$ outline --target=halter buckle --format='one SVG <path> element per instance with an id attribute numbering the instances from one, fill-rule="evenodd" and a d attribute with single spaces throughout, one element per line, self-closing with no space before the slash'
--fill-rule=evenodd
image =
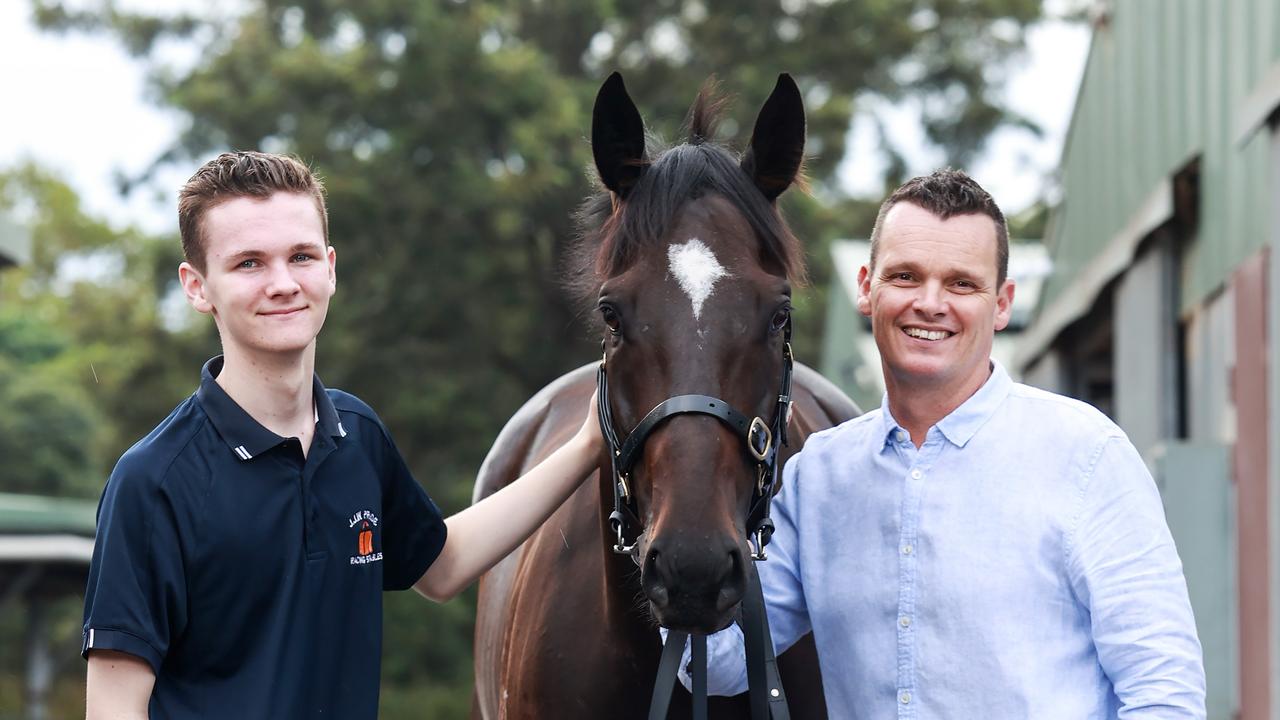
<path id="1" fill-rule="evenodd" d="M 772 447 L 772 434 L 767 424 L 758 416 L 753 419 L 749 428 L 746 434 L 746 440 L 749 451 L 756 460 L 760 462 L 764 462 L 768 455 Z M 762 435 L 764 439 L 764 444 L 762 449 L 758 450 L 754 440 L 757 434 Z"/>
<path id="2" fill-rule="evenodd" d="M 617 473 L 617 484 L 621 498 L 624 502 L 629 503 L 631 499 L 627 479 L 627 475 L 623 473 Z"/>

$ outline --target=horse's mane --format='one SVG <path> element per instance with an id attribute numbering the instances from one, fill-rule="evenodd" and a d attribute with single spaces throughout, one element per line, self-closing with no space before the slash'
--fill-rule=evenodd
<path id="1" fill-rule="evenodd" d="M 769 202 L 739 165 L 738 157 L 714 138 L 727 101 L 712 79 L 702 87 L 688 114 L 686 137 L 681 144 L 667 148 L 658 137 L 647 132 L 644 170 L 624 201 L 615 202 L 613 194 L 596 179 L 596 190 L 588 196 L 575 215 L 576 238 L 567 255 L 569 289 L 576 298 L 592 303 L 602 281 L 627 269 L 642 252 L 659 245 L 687 202 L 709 195 L 720 195 L 738 208 L 759 242 L 762 261 L 778 267 L 795 284 L 804 284 L 806 273 L 802 248 L 773 202 Z"/>

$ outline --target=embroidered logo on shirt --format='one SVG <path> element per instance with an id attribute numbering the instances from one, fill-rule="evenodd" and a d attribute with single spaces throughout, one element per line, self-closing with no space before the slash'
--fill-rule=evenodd
<path id="1" fill-rule="evenodd" d="M 374 552 L 374 532 L 380 523 L 378 518 L 371 510 L 363 510 L 353 514 L 349 519 L 349 527 L 356 531 L 356 542 L 357 554 L 350 557 L 350 565 L 362 565 L 380 561 L 384 558 L 381 551 Z"/>

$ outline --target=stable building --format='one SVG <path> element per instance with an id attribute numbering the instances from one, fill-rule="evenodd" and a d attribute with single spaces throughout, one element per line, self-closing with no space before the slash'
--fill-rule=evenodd
<path id="1" fill-rule="evenodd" d="M 1087 400 L 1106 412 L 1122 426 L 1152 468 L 1183 563 L 1204 651 L 1209 719 L 1280 720 L 1280 324 L 1280 161 L 1280 6 L 1272 0 L 1131 0 L 1094 4 L 1093 39 L 1060 166 L 1061 200 L 1051 214 L 1045 240 L 1053 267 L 1013 360 L 1026 382 Z"/>

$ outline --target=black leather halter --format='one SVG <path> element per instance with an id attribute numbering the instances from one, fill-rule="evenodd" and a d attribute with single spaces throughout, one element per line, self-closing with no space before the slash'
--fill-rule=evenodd
<path id="1" fill-rule="evenodd" d="M 662 422 L 678 414 L 703 414 L 715 417 L 727 425 L 742 439 L 756 469 L 757 477 L 746 522 L 748 542 L 753 544 L 751 556 L 755 561 L 767 559 L 764 550 L 774 529 L 769 515 L 771 499 L 776 489 L 778 448 L 787 443 L 786 431 L 790 413 L 793 360 L 790 344 L 792 322 L 788 319 L 784 332 L 782 377 L 772 420 L 767 424 L 759 417 L 749 418 L 718 397 L 694 394 L 671 397 L 654 407 L 621 443 L 614 425 L 609 397 L 605 357 L 601 359 L 597 376 L 598 414 L 603 436 L 609 445 L 613 471 L 614 509 L 610 517 L 610 524 L 616 536 L 613 552 L 632 556 L 637 563 L 634 536 L 629 535 L 630 526 L 642 529 L 630 476 L 632 470 L 642 453 L 645 441 Z"/>
<path id="2" fill-rule="evenodd" d="M 766 560 L 765 549 L 773 530 L 769 507 L 778 483 L 778 449 L 787 443 L 787 425 L 790 419 L 793 358 L 790 343 L 792 326 L 789 318 L 785 327 L 782 375 L 772 421 L 767 425 L 759 416 L 750 419 L 722 399 L 704 395 L 684 395 L 668 398 L 651 410 L 621 443 L 615 428 L 609 398 L 606 359 L 602 357 L 597 376 L 598 417 L 604 438 L 609 445 L 613 471 L 614 508 L 609 521 L 617 537 L 612 551 L 630 556 L 639 565 L 634 538 L 628 545 L 628 526 L 642 527 L 629 475 L 643 451 L 644 442 L 657 426 L 674 415 L 691 413 L 711 415 L 729 426 L 742 441 L 755 466 L 757 477 L 745 525 L 753 561 Z M 752 720 L 789 720 L 789 710 L 776 665 L 759 579 L 753 566 L 747 569 L 748 585 L 739 622 L 744 632 Z M 650 720 L 665 718 L 683 649 L 689 639 L 692 651 L 692 709 L 694 720 L 706 720 L 706 636 L 690 636 L 685 632 L 671 631 L 661 658 L 650 707 Z"/>

